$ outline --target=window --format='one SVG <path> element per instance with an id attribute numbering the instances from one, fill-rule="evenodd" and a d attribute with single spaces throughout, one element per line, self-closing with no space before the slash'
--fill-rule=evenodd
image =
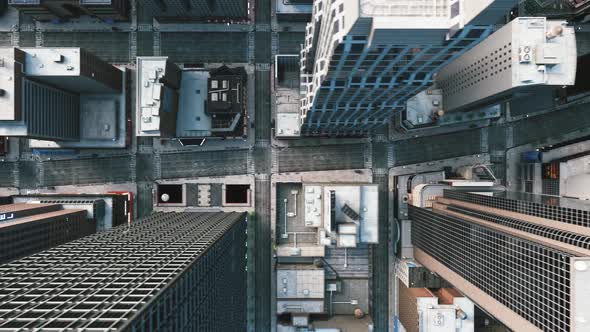
<path id="1" fill-rule="evenodd" d="M 223 80 L 222 83 L 222 88 L 227 89 L 228 87 L 228 80 Z"/>
<path id="2" fill-rule="evenodd" d="M 222 93 L 222 101 L 227 101 L 227 93 Z"/>
<path id="3" fill-rule="evenodd" d="M 211 93 L 211 101 L 218 101 L 219 95 L 218 97 L 218 93 Z"/>
<path id="4" fill-rule="evenodd" d="M 211 83 L 211 88 L 213 89 L 217 89 L 218 87 L 218 81 L 216 80 L 212 80 Z"/>
<path id="5" fill-rule="evenodd" d="M 342 3 L 341 5 L 340 3 L 339 8 L 339 13 L 342 13 L 344 8 Z"/>
<path id="6" fill-rule="evenodd" d="M 453 18 L 459 15 L 460 13 L 460 3 L 458 2 L 451 4 L 451 18 Z"/>

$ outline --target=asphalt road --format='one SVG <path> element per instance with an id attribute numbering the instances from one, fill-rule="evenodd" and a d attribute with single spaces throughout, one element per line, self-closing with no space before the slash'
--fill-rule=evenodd
<path id="1" fill-rule="evenodd" d="M 162 179 L 199 177 L 208 176 L 222 176 L 243 174 L 247 174 L 248 150 L 228 150 L 226 151 L 202 152 L 171 153 L 161 154 L 161 162 L 160 166 Z"/>
<path id="2" fill-rule="evenodd" d="M 133 169 L 131 164 L 132 156 L 128 155 L 110 157 L 81 159 L 44 161 L 38 163 L 39 186 L 73 185 L 111 183 L 131 182 Z"/>
<path id="3" fill-rule="evenodd" d="M 252 151 L 255 162 L 255 171 L 257 175 L 255 186 L 255 245 L 256 253 L 254 274 L 249 274 L 250 282 L 255 279 L 254 326 L 248 327 L 254 331 L 271 331 L 271 284 L 272 280 L 271 249 L 270 191 L 271 149 L 270 145 L 271 133 L 271 108 L 270 104 L 271 96 L 270 65 L 272 60 L 271 47 L 271 33 L 270 29 L 271 7 L 270 1 L 255 1 L 255 50 L 254 54 L 256 66 L 255 79 L 255 132 L 256 148 Z"/>
<path id="4" fill-rule="evenodd" d="M 461 156 L 477 154 L 482 152 L 481 141 L 481 129 L 453 133 L 435 136 L 430 136 L 395 142 L 393 145 L 393 150 L 396 166 L 436 160 Z"/>
<path id="5" fill-rule="evenodd" d="M 247 33 L 225 32 L 201 32 L 167 33 L 161 32 L 161 54 L 166 55 L 171 57 L 172 61 L 177 62 L 195 63 L 210 62 L 221 63 L 225 62 L 229 63 L 236 62 L 243 63 L 247 62 L 248 38 Z"/>
<path id="6" fill-rule="evenodd" d="M 373 183 L 378 184 L 379 188 L 379 235 L 378 244 L 374 245 L 372 249 L 372 271 L 371 276 L 372 280 L 371 285 L 372 318 L 375 325 L 375 331 L 389 331 L 389 285 L 390 277 L 389 273 L 390 267 L 389 254 L 388 246 L 389 236 L 389 179 L 387 174 L 373 176 Z M 373 144 L 373 168 L 387 169 L 387 144 L 379 143 Z"/>
<path id="7" fill-rule="evenodd" d="M 261 71 L 257 70 L 255 73 L 255 110 L 256 140 L 269 140 L 271 133 L 271 118 L 270 95 L 270 71 Z"/>
<path id="8" fill-rule="evenodd" d="M 364 144 L 355 144 L 351 145 L 331 145 L 317 146 L 291 147 L 285 148 L 278 152 L 278 156 L 279 172 L 286 172 L 317 171 L 348 169 L 362 169 L 365 165 L 365 152 L 368 146 Z"/>
<path id="9" fill-rule="evenodd" d="M 255 274 L 253 275 L 255 288 L 255 314 L 254 331 L 270 331 L 271 317 L 271 309 L 270 305 L 271 301 L 271 258 L 272 254 L 271 249 L 271 232 L 270 227 L 271 223 L 270 216 L 270 178 L 263 179 L 257 178 L 255 182 L 255 197 L 256 201 L 255 212 L 255 250 L 256 254 L 255 261 Z"/>
<path id="10" fill-rule="evenodd" d="M 43 47 L 81 47 L 86 49 L 92 53 L 109 62 L 126 63 L 130 61 L 129 56 L 129 33 L 123 32 L 45 32 L 43 35 Z"/>

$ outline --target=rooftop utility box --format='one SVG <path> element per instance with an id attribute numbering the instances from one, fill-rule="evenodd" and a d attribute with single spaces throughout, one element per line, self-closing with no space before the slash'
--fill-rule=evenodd
<path id="1" fill-rule="evenodd" d="M 320 313 L 324 313 L 325 275 L 324 268 L 318 268 L 313 265 L 284 265 L 277 268 L 277 313 L 300 313 L 298 314 Z"/>

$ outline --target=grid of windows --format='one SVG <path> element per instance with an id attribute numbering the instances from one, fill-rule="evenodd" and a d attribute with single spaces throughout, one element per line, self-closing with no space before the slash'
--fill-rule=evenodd
<path id="1" fill-rule="evenodd" d="M 569 200 L 565 198 L 550 196 L 537 195 L 525 193 L 509 192 L 498 193 L 493 196 L 487 196 L 465 192 L 461 192 L 450 190 L 444 190 L 444 197 L 481 205 L 529 215 L 581 226 L 590 227 L 590 204 L 585 204 L 576 200 Z"/>
<path id="2" fill-rule="evenodd" d="M 56 205 L 50 206 L 43 206 L 32 215 L 28 215 L 20 218 L 0 222 L 0 265 L 14 260 L 79 238 L 96 232 L 96 221 L 86 219 L 86 211 L 76 210 L 60 210 L 60 207 Z"/>
<path id="3" fill-rule="evenodd" d="M 434 74 L 453 59 L 478 43 L 492 32 L 492 27 L 476 27 L 468 26 L 443 45 L 377 45 L 369 47 L 366 37 L 348 35 L 344 37 L 342 42 L 333 47 L 332 54 L 328 63 L 328 70 L 325 76 L 315 78 L 314 95 L 302 129 L 303 135 L 330 134 L 339 135 L 364 134 L 389 123 L 390 117 L 405 107 L 405 101 L 432 84 Z"/>
<path id="4" fill-rule="evenodd" d="M 542 179 L 541 184 L 542 182 L 542 193 L 545 195 L 551 195 L 558 196 L 560 192 L 560 180 L 558 179 Z"/>
<path id="5" fill-rule="evenodd" d="M 130 331 L 235 331 L 245 330 L 245 215 L 238 213 L 155 213 L 128 226 L 121 226 L 0 266 L 0 329 L 39 329 L 43 330 L 58 329 L 105 331 L 119 330 Z"/>
<path id="6" fill-rule="evenodd" d="M 412 221 L 412 240 L 413 244 L 496 300 L 544 331 L 566 332 L 570 330 L 570 265 L 571 255 L 566 253 L 456 218 L 439 214 L 417 207 L 409 206 L 410 217 Z"/>
<path id="7" fill-rule="evenodd" d="M 503 226 L 505 226 L 536 235 L 542 236 L 549 239 L 555 240 L 582 248 L 590 249 L 590 237 L 571 232 L 559 230 L 550 227 L 534 224 L 511 218 L 500 216 L 490 213 L 475 210 L 463 207 L 455 206 L 451 204 L 447 208 L 448 210 L 461 213 L 461 214 L 477 218 Z"/>

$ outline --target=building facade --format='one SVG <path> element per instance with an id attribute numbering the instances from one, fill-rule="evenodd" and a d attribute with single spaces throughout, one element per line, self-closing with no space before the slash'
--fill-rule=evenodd
<path id="1" fill-rule="evenodd" d="M 443 196 L 436 199 L 431 208 L 409 207 L 409 215 L 412 222 L 412 242 L 414 246 L 414 256 L 417 261 L 455 286 L 464 294 L 512 330 L 525 331 L 582 331 L 590 328 L 589 323 L 584 319 L 590 312 L 585 300 L 590 278 L 588 267 L 590 260 L 590 205 L 578 200 L 513 192 L 503 192 L 486 195 L 449 190 L 445 190 Z"/>
<path id="2" fill-rule="evenodd" d="M 120 193 L 94 194 L 35 194 L 12 196 L 12 202 L 17 203 L 31 203 L 54 204 L 59 204 L 65 209 L 84 209 L 87 213 L 87 218 L 96 223 L 96 231 L 101 231 L 108 230 L 117 226 L 130 223 L 133 214 L 132 199 L 132 194 L 124 192 Z"/>
<path id="3" fill-rule="evenodd" d="M 503 105 L 508 101 L 512 104 L 525 102 L 522 97 L 537 94 L 552 96 L 557 88 L 574 85 L 576 80 L 577 55 L 575 29 L 564 20 L 548 20 L 544 17 L 518 17 L 466 52 L 437 72 L 434 85 L 416 95 L 408 100 L 405 108 L 394 117 L 394 128 L 403 133 L 412 130 L 422 130 L 429 127 L 474 123 L 500 117 Z"/>
<path id="4" fill-rule="evenodd" d="M 0 136 L 15 136 L 48 140 L 75 141 L 81 139 L 81 109 L 86 109 L 85 105 L 92 105 L 95 100 L 100 102 L 101 94 L 107 99 L 122 94 L 124 72 L 80 48 L 11 48 L 0 48 L 0 74 L 7 79 L 0 82 Z"/>
<path id="5" fill-rule="evenodd" d="M 316 0 L 311 20 L 306 29 L 306 39 L 301 52 L 301 88 L 302 92 L 301 109 L 302 135 L 363 135 L 389 123 L 391 115 L 403 109 L 407 100 L 432 84 L 435 73 L 455 58 L 484 39 L 493 32 L 493 24 L 501 23 L 506 12 L 516 4 L 514 0 L 482 1 L 475 2 L 458 0 L 438 1 L 386 1 L 380 0 L 344 1 Z"/>
<path id="6" fill-rule="evenodd" d="M 127 226 L 116 227 L 112 231 L 99 233 L 13 262 L 10 266 L 0 266 L 0 329 L 75 329 L 100 331 L 244 331 L 246 322 L 246 246 L 246 214 L 236 213 L 164 213 L 160 211 Z M 51 308 L 51 319 L 47 319 L 47 308 Z M 21 302 L 24 295 L 28 299 Z"/>
<path id="7" fill-rule="evenodd" d="M 138 3 L 143 10 L 159 18 L 166 20 L 175 20 L 196 18 L 194 19 L 213 18 L 223 19 L 232 18 L 245 18 L 248 14 L 248 0 L 223 0 L 219 1 L 213 0 L 146 0 Z"/>
<path id="8" fill-rule="evenodd" d="M 59 204 L 16 203 L 14 204 L 0 205 L 0 264 L 6 263 L 79 238 L 96 232 L 96 221 L 87 219 L 87 211 L 80 209 L 65 209 Z"/>
<path id="9" fill-rule="evenodd" d="M 563 20 L 548 20 L 542 16 L 532 18 L 517 18 L 504 26 L 488 38 L 459 57 L 440 71 L 435 81 L 443 94 L 444 111 L 459 111 L 507 96 L 516 91 L 522 93 L 542 85 L 553 86 L 570 86 L 575 84 L 577 59 L 575 29 Z"/>

